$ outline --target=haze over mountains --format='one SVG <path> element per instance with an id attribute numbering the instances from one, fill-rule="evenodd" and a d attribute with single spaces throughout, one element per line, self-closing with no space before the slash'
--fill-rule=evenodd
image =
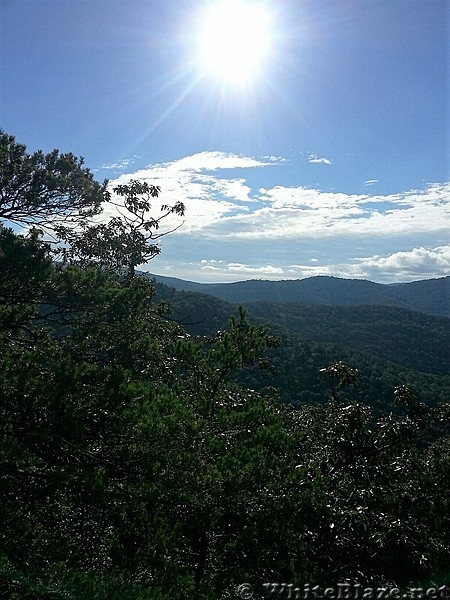
<path id="1" fill-rule="evenodd" d="M 192 282 L 165 276 L 149 274 L 156 282 L 161 283 L 180 291 L 188 291 L 211 295 L 232 303 L 246 303 L 258 301 L 275 302 L 293 302 L 305 304 L 336 306 L 375 305 L 396 306 L 432 315 L 450 317 L 450 276 L 434 279 L 395 284 L 379 284 L 367 280 L 347 279 L 325 276 L 319 276 L 298 280 L 271 281 L 267 280 L 249 280 L 240 282 L 209 284 Z"/>

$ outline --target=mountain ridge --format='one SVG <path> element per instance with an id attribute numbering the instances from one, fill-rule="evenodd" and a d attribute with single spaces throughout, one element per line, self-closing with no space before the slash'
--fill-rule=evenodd
<path id="1" fill-rule="evenodd" d="M 278 302 L 294 302 L 306 304 L 334 306 L 352 306 L 364 304 L 391 306 L 397 306 L 432 315 L 450 317 L 450 276 L 404 283 L 381 284 L 364 279 L 349 279 L 326 276 L 316 276 L 303 279 L 274 281 L 257 279 L 228 283 L 200 283 L 148 273 L 147 275 L 158 283 L 162 283 L 179 291 L 189 291 L 210 295 L 235 304 L 259 301 Z"/>

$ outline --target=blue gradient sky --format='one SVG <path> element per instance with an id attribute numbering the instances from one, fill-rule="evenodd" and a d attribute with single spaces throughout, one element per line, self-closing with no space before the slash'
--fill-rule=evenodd
<path id="1" fill-rule="evenodd" d="M 450 4 L 445 0 L 259 0 L 270 13 L 272 28 L 269 53 L 259 72 L 244 86 L 234 85 L 201 70 L 196 56 L 198 33 L 205 8 L 214 3 L 203 0 L 126 0 L 4 0 L 0 3 L 1 31 L 0 126 L 32 150 L 57 148 L 83 156 L 98 178 L 121 182 L 135 176 L 162 185 L 162 201 L 184 200 L 187 210 L 184 226 L 162 241 L 162 254 L 146 267 L 153 272 L 200 281 L 230 281 L 252 278 L 288 279 L 320 274 L 364 278 L 382 282 L 405 281 L 448 275 L 450 263 L 449 231 L 450 169 L 449 142 L 449 40 Z"/>

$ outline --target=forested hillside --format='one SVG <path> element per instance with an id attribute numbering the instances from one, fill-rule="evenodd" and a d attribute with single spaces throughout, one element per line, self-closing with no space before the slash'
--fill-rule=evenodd
<path id="1" fill-rule="evenodd" d="M 420 372 L 445 375 L 450 373 L 450 352 L 449 348 L 450 330 L 450 320 L 442 317 L 434 317 L 421 313 L 395 307 L 366 305 L 349 307 L 309 306 L 292 303 L 248 303 L 247 306 L 252 315 L 261 317 L 266 321 L 283 327 L 293 333 L 297 333 L 306 338 L 319 342 L 330 342 L 365 352 Z"/>
<path id="2" fill-rule="evenodd" d="M 343 361 L 340 348 L 286 333 L 280 325 L 272 330 L 236 306 L 225 318 L 226 304 L 200 296 L 180 298 L 135 272 L 136 267 L 157 256 L 166 215 L 183 214 L 184 205 L 162 206 L 161 219 L 147 217 L 162 190 L 136 180 L 115 188 L 127 217 L 113 211 L 107 184 L 99 185 L 81 160 L 71 155 L 30 153 L 12 137 L 0 131 L 0 474 L 2 494 L 0 541 L 0 594 L 2 598 L 36 600 L 212 600 L 263 596 L 268 582 L 335 587 L 346 581 L 372 587 L 445 586 L 450 577 L 450 409 L 437 383 L 428 401 L 426 379 L 443 375 L 421 373 L 411 390 L 408 370 L 391 362 L 391 371 L 365 354 L 349 350 Z M 372 383 L 369 366 L 380 383 L 380 403 L 365 396 Z M 389 402 L 381 397 L 386 386 L 391 389 Z M 22 234 L 9 227 L 12 222 L 21 226 Z M 439 331 L 441 320 L 429 321 Z"/>
<path id="3" fill-rule="evenodd" d="M 368 353 L 417 371 L 445 375 L 450 373 L 450 354 L 448 343 L 450 336 L 450 320 L 398 307 L 375 305 L 363 305 L 348 307 L 320 305 L 307 305 L 294 302 L 248 302 L 244 305 L 251 315 L 274 327 L 316 342 L 332 343 Z M 233 304 L 207 295 L 188 292 L 178 292 L 160 283 L 157 288 L 159 296 L 171 304 L 176 318 L 183 322 L 191 333 L 212 334 L 226 324 L 228 315 L 235 311 Z"/>
<path id="4" fill-rule="evenodd" d="M 404 382 L 419 393 L 422 400 L 433 405 L 450 400 L 450 353 L 448 347 L 450 336 L 450 320 L 442 317 L 435 317 L 397 307 L 375 306 L 338 307 L 306 305 L 296 303 L 254 302 L 245 305 L 251 318 L 267 326 L 280 336 L 281 342 L 278 348 L 272 352 L 271 360 L 274 367 L 269 376 L 259 371 L 244 375 L 246 384 L 259 390 L 271 385 L 279 389 L 281 400 L 297 405 L 304 403 L 321 403 L 326 396 L 329 385 L 319 370 L 326 365 L 341 361 L 359 370 L 359 385 L 346 392 L 349 398 L 363 400 L 380 411 L 396 410 L 394 403 L 394 388 Z M 169 302 L 172 309 L 172 318 L 181 322 L 191 335 L 213 335 L 226 326 L 228 316 L 237 310 L 235 306 L 217 298 L 192 292 L 177 292 L 163 284 L 157 284 L 158 296 Z"/>

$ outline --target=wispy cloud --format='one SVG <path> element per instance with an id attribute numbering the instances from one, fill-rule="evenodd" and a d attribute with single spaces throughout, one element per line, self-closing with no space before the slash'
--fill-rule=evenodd
<path id="1" fill-rule="evenodd" d="M 366 180 L 364 183 L 365 186 L 371 186 L 378 182 L 380 180 L 376 179 L 369 179 L 371 180 Z"/>
<path id="2" fill-rule="evenodd" d="M 316 154 L 310 154 L 308 160 L 309 163 L 316 164 L 321 164 L 330 165 L 332 164 L 332 160 L 325 157 L 320 157 Z"/>
<path id="3" fill-rule="evenodd" d="M 264 156 L 263 159 L 268 160 L 275 163 L 283 163 L 287 161 L 288 160 L 284 157 L 280 156 L 268 155 L 269 156 Z"/>
<path id="4" fill-rule="evenodd" d="M 98 170 L 111 170 L 117 172 L 123 171 L 130 166 L 135 163 L 136 159 L 141 157 L 135 156 L 131 158 L 120 159 L 114 162 L 105 163 L 100 166 Z"/>

